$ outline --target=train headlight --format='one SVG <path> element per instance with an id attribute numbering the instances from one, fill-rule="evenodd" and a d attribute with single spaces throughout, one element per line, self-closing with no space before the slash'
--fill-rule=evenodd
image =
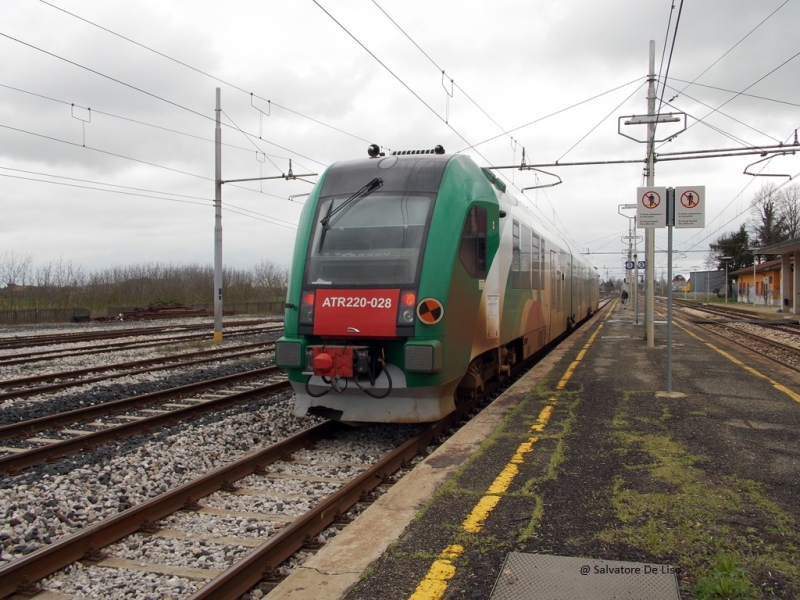
<path id="1" fill-rule="evenodd" d="M 275 343 L 275 361 L 276 365 L 289 368 L 293 368 L 302 366 L 304 362 L 304 357 L 302 349 L 302 344 L 299 342 L 279 341 Z"/>
<path id="2" fill-rule="evenodd" d="M 405 345 L 405 365 L 406 371 L 415 372 L 421 372 L 431 374 L 438 373 L 442 368 L 442 356 L 441 343 L 436 340 L 420 343 L 410 342 Z"/>
<path id="3" fill-rule="evenodd" d="M 314 319 L 315 291 L 302 291 L 301 302 L 299 314 L 299 324 L 309 325 L 313 324 Z"/>
<path id="4" fill-rule="evenodd" d="M 412 290 L 403 290 L 400 294 L 400 301 L 398 306 L 397 321 L 397 326 L 410 325 L 414 323 L 415 313 L 415 309 L 417 298 L 416 292 Z"/>

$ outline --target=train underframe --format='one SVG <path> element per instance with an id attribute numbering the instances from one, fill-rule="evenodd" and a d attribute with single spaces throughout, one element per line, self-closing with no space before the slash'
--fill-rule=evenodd
<path id="1" fill-rule="evenodd" d="M 505 345 L 485 352 L 472 360 L 464 376 L 431 386 L 408 386 L 405 373 L 399 366 L 382 361 L 383 350 L 378 343 L 367 346 L 340 344 L 310 346 L 305 382 L 291 382 L 296 395 L 295 414 L 300 417 L 310 414 L 346 422 L 378 422 L 411 423 L 437 421 L 453 411 L 464 400 L 485 396 L 512 376 L 517 367 L 531 358 L 523 360 L 523 338 L 518 338 Z M 326 359 L 319 358 L 322 353 L 334 356 L 333 365 Z M 314 367 L 324 363 L 324 371 Z"/>

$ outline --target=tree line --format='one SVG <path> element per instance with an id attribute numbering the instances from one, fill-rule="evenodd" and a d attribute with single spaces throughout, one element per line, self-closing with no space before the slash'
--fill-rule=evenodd
<path id="1" fill-rule="evenodd" d="M 90 272 L 68 260 L 60 259 L 35 267 L 31 255 L 6 252 L 0 258 L 0 309 L 33 309 L 82 307 L 97 311 L 119 306 L 186 305 L 213 303 L 214 267 L 202 265 L 175 265 L 151 263 L 112 267 Z M 267 260 L 263 260 L 250 269 L 223 268 L 223 288 L 226 303 L 284 302 L 290 271 Z"/>
<path id="2" fill-rule="evenodd" d="M 754 254 L 750 249 L 764 247 L 795 238 L 800 236 L 800 184 L 794 184 L 778 188 L 773 182 L 762 186 L 755 195 L 751 203 L 751 215 L 747 224 L 742 224 L 738 231 L 724 234 L 709 244 L 708 263 L 721 270 L 727 265 L 729 272 L 752 266 L 756 260 L 760 262 L 776 258 L 778 256 Z"/>

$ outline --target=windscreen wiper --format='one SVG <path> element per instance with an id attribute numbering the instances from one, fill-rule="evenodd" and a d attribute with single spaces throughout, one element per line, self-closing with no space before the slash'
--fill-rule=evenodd
<path id="1" fill-rule="evenodd" d="M 333 199 L 332 199 L 325 216 L 320 221 L 323 227 L 320 237 L 320 241 L 318 251 L 321 251 L 327 230 L 331 227 L 330 223 L 332 217 L 354 203 L 358 200 L 372 193 L 383 185 L 383 179 L 376 177 L 369 182 L 349 197 L 335 209 L 333 209 Z"/>

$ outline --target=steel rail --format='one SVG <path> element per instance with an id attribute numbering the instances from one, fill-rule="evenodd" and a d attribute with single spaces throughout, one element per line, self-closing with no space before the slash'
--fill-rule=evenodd
<path id="1" fill-rule="evenodd" d="M 784 362 L 772 356 L 765 354 L 754 348 L 743 344 L 709 328 L 708 326 L 720 327 L 729 330 L 735 334 L 754 341 L 758 343 L 776 347 L 780 350 L 795 355 L 800 359 L 800 348 L 779 342 L 780 341 L 760 337 L 753 333 L 729 327 L 728 323 L 708 323 L 706 324 L 696 324 L 702 327 L 737 343 L 740 345 L 796 370 L 800 370 L 798 367 Z"/>
<path id="2" fill-rule="evenodd" d="M 250 356 L 261 353 L 266 349 L 274 347 L 274 343 L 264 342 L 256 344 L 259 349 L 225 353 L 218 349 L 214 351 L 203 351 L 216 353 L 212 356 L 200 359 L 185 361 L 176 360 L 150 359 L 136 363 L 143 366 L 121 372 L 56 383 L 32 388 L 13 390 L 0 394 L 0 401 L 12 398 L 22 398 L 57 391 L 90 383 L 94 383 L 143 373 L 147 373 L 212 362 L 228 360 Z M 130 363 L 117 363 L 119 364 L 84 369 L 56 374 L 49 376 L 40 376 L 49 379 L 55 379 L 89 373 L 107 371 L 124 368 Z M 21 385 L 29 382 L 20 379 L 1 381 L 0 385 L 6 387 L 12 382 Z M 161 366 L 147 366 L 148 361 L 153 364 Z M 39 376 L 34 376 L 30 379 L 35 381 Z"/>
<path id="3" fill-rule="evenodd" d="M 696 326 L 737 345 L 747 350 L 793 370 L 800 371 L 800 367 L 792 364 L 744 343 L 719 331 L 717 328 L 727 329 L 737 335 L 762 344 L 773 346 L 780 350 L 794 355 L 800 357 L 800 349 L 780 343 L 776 341 L 761 338 L 751 333 L 729 327 L 730 323 L 709 321 L 711 322 L 700 322 L 692 320 L 682 316 L 673 315 L 676 320 L 680 320 L 687 324 Z"/>
<path id="4" fill-rule="evenodd" d="M 37 418 L 0 426 L 0 441 L 29 436 L 39 432 L 113 414 L 147 405 L 153 405 L 190 394 L 195 394 L 227 385 L 231 385 L 266 376 L 281 371 L 279 367 L 272 366 L 244 372 L 149 393 Z"/>
<path id="5" fill-rule="evenodd" d="M 195 417 L 208 412 L 220 410 L 234 404 L 290 388 L 290 382 L 287 379 L 246 391 L 239 392 L 220 398 L 211 399 L 191 406 L 168 411 L 161 414 L 148 417 L 93 432 L 88 432 L 84 435 L 31 449 L 18 453 L 0 457 L 0 474 L 6 473 L 13 474 L 25 468 L 46 462 L 50 462 L 62 457 L 79 452 L 91 450 L 95 446 L 129 437 L 141 433 L 148 433 L 153 429 L 172 424 Z"/>
<path id="6" fill-rule="evenodd" d="M 104 339 L 112 339 L 122 337 L 130 337 L 148 335 L 165 332 L 195 331 L 201 329 L 207 329 L 214 324 L 205 323 L 192 325 L 173 325 L 153 327 L 129 328 L 114 331 L 108 330 L 89 333 L 74 333 L 40 336 L 15 336 L 7 338 L 0 338 L 0 349 L 9 349 L 20 347 L 64 343 L 74 343 Z M 229 327 L 271 323 L 267 320 L 235 321 L 225 324 Z"/>
<path id="7" fill-rule="evenodd" d="M 272 573 L 274 569 L 295 553 L 347 511 L 368 493 L 386 481 L 389 476 L 403 466 L 454 425 L 473 407 L 473 403 L 468 403 L 408 441 L 360 474 L 350 483 L 330 495 L 241 560 L 213 579 L 192 595 L 189 600 L 226 600 L 239 597 L 261 581 L 262 577 Z"/>
<path id="8" fill-rule="evenodd" d="M 0 598 L 5 598 L 98 550 L 142 529 L 146 529 L 158 520 L 183 508 L 192 506 L 197 499 L 210 495 L 229 483 L 243 478 L 295 451 L 334 434 L 344 426 L 336 422 L 327 421 L 207 474 L 199 478 L 75 533 L 0 568 Z"/>
<path id="9" fill-rule="evenodd" d="M 207 339 L 207 334 L 191 333 L 187 335 L 162 338 L 155 341 L 141 341 L 119 342 L 107 344 L 94 345 L 90 347 L 73 350 L 66 350 L 62 349 L 20 353 L 0 357 L 0 367 L 10 366 L 18 364 L 24 364 L 57 358 L 72 357 L 96 354 L 100 351 L 132 349 L 141 349 L 168 345 L 174 342 L 188 342 L 198 340 Z M 226 332 L 226 338 L 237 338 L 282 330 L 283 326 L 278 327 L 269 327 Z"/>
<path id="10" fill-rule="evenodd" d="M 699 304 L 679 298 L 674 298 L 672 304 L 682 307 L 689 308 L 714 314 L 744 318 L 753 318 L 759 321 L 770 321 L 772 320 L 746 308 L 739 309 L 731 307 L 726 308 L 725 304 Z M 798 321 L 796 316 L 783 313 L 775 313 L 777 321 L 782 324 L 790 323 L 795 325 Z"/>
<path id="11" fill-rule="evenodd" d="M 192 325 L 160 325 L 156 327 L 129 327 L 125 329 L 112 330 L 108 329 L 92 332 L 66 333 L 47 335 L 35 335 L 29 336 L 19 335 L 6 338 L 0 338 L 0 349 L 10 349 L 28 346 L 44 346 L 48 344 L 75 344 L 79 342 L 90 342 L 96 340 L 112 339 L 116 337 L 134 337 L 156 333 L 188 331 L 195 331 L 209 327 L 209 323 L 200 323 Z M 265 320 L 261 321 L 236 321 L 225 324 L 230 327 L 234 327 L 242 325 L 253 325 L 261 323 L 269 323 L 270 321 Z"/>
<path id="12" fill-rule="evenodd" d="M 84 374 L 127 368 L 152 365 L 171 361 L 178 362 L 183 358 L 192 358 L 224 353 L 228 351 L 245 349 L 268 345 L 273 342 L 261 341 L 232 347 L 220 348 L 168 355 L 156 358 L 135 360 L 71 370 L 6 380 L 0 380 L 0 387 L 4 387 L 49 381 L 78 376 Z"/>

